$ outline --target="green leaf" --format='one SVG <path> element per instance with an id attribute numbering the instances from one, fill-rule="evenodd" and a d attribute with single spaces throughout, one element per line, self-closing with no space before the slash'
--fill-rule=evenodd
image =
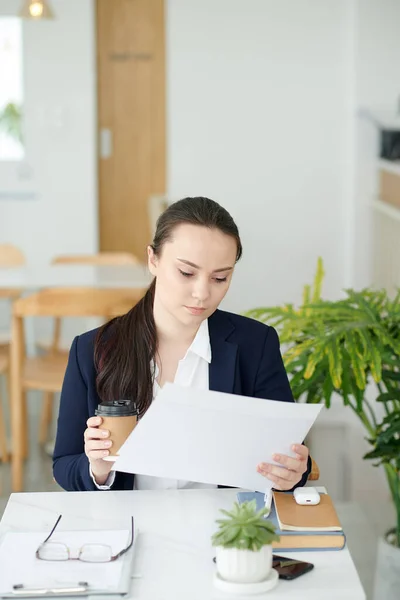
<path id="1" fill-rule="evenodd" d="M 399 400 L 400 402 L 400 389 L 391 391 L 379 394 L 376 399 L 377 402 L 387 402 L 393 400 Z"/>
<path id="2" fill-rule="evenodd" d="M 323 346 L 318 348 L 313 352 L 309 356 L 306 368 L 304 372 L 304 379 L 310 379 L 314 373 L 317 366 L 323 359 L 325 353 L 325 349 Z"/>
<path id="3" fill-rule="evenodd" d="M 346 347 L 348 351 L 350 359 L 350 363 L 355 377 L 356 383 L 359 389 L 364 390 L 366 384 L 365 369 L 365 365 L 363 357 L 358 350 L 354 331 L 348 331 L 346 338 Z"/>
<path id="4" fill-rule="evenodd" d="M 351 383 L 349 361 L 346 359 L 344 363 L 341 392 L 342 390 L 342 393 L 345 406 L 350 404 L 350 397 L 352 393 L 352 388 Z"/>
<path id="5" fill-rule="evenodd" d="M 22 113 L 21 108 L 17 103 L 9 102 L 5 107 L 0 113 L 0 130 L 2 130 L 11 137 L 17 141 L 21 143 L 23 142 L 22 127 Z"/>
<path id="6" fill-rule="evenodd" d="M 382 377 L 382 367 L 381 354 L 379 350 L 374 342 L 372 342 L 370 348 L 370 360 L 369 364 L 373 378 L 377 383 L 381 381 Z"/>
<path id="7" fill-rule="evenodd" d="M 313 302 L 317 302 L 320 298 L 321 296 L 322 284 L 325 273 L 324 274 L 323 262 L 321 257 L 318 257 L 316 274 L 315 275 L 314 281 Z"/>
<path id="8" fill-rule="evenodd" d="M 328 373 L 323 383 L 322 389 L 323 391 L 323 395 L 325 402 L 325 404 L 326 408 L 330 408 L 331 398 L 334 388 L 333 383 L 331 378 Z"/>
<path id="9" fill-rule="evenodd" d="M 326 351 L 328 357 L 330 374 L 332 379 L 333 384 L 336 388 L 340 388 L 341 384 L 342 370 L 341 358 L 340 339 L 334 339 L 329 342 Z"/>
<path id="10" fill-rule="evenodd" d="M 243 526 L 243 534 L 250 538 L 255 538 L 257 535 L 257 527 L 253 525 Z"/>
<path id="11" fill-rule="evenodd" d="M 396 381 L 400 381 L 400 372 L 396 371 L 390 371 L 386 369 L 382 369 L 382 379 L 387 379 Z M 400 367 L 400 358 L 398 358 L 398 367 Z"/>

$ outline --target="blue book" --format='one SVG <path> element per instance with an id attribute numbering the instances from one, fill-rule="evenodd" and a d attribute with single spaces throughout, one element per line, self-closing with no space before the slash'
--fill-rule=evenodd
<path id="1" fill-rule="evenodd" d="M 280 537 L 280 542 L 273 542 L 272 547 L 281 551 L 310 551 L 333 550 L 342 550 L 345 546 L 346 540 L 345 535 L 342 529 L 337 531 L 318 529 L 319 531 L 303 529 L 300 528 L 301 524 L 296 527 L 296 530 L 289 530 L 281 528 L 277 515 L 275 503 L 275 493 L 271 508 L 271 512 L 266 518 L 272 522 L 275 526 L 276 532 Z M 255 499 L 258 511 L 264 507 L 264 494 L 259 492 L 237 492 L 237 498 L 239 503 L 250 501 Z M 308 511 L 308 515 L 311 515 L 310 510 L 317 516 L 316 512 L 322 505 L 301 507 Z M 292 492 L 287 493 L 293 498 Z M 294 506 L 298 506 L 293 499 Z"/>

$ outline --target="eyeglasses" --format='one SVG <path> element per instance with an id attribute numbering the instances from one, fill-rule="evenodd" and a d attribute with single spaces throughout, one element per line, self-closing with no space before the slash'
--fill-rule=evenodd
<path id="1" fill-rule="evenodd" d="M 131 520 L 131 535 L 129 545 L 115 555 L 112 554 L 112 548 L 108 545 L 91 543 L 83 545 L 80 549 L 77 557 L 71 557 L 71 552 L 67 545 L 63 543 L 49 541 L 62 517 L 60 514 L 50 533 L 38 548 L 36 552 L 36 557 L 41 560 L 52 561 L 58 561 L 77 560 L 94 563 L 111 562 L 116 560 L 131 548 L 134 540 L 134 520 L 132 515 Z"/>

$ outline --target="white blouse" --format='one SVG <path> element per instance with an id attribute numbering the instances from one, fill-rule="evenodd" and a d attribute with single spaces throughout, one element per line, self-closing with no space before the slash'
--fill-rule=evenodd
<path id="1" fill-rule="evenodd" d="M 174 381 L 178 385 L 192 388 L 200 390 L 209 390 L 209 365 L 211 361 L 211 348 L 208 325 L 208 320 L 204 320 L 200 326 L 194 339 L 187 351 L 183 359 L 179 361 Z M 135 475 L 134 482 L 134 490 L 164 489 L 203 488 L 213 488 L 217 487 L 216 485 L 206 484 L 195 482 L 143 475 Z M 102 489 L 110 489 L 115 479 L 115 472 L 111 471 L 104 485 L 98 485 L 94 479 L 89 465 L 90 474 L 97 488 Z M 156 380 L 158 373 L 157 366 L 156 366 L 153 390 L 153 401 L 156 400 L 160 388 Z"/>

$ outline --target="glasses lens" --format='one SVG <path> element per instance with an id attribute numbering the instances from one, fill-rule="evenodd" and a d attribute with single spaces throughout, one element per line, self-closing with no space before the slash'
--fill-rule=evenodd
<path id="1" fill-rule="evenodd" d="M 112 555 L 112 548 L 106 545 L 94 544 L 87 544 L 82 547 L 81 552 L 79 557 L 81 561 L 90 562 L 110 562 Z"/>
<path id="2" fill-rule="evenodd" d="M 48 542 L 41 546 L 38 551 L 39 558 L 43 560 L 56 561 L 63 561 L 68 560 L 69 556 L 68 548 L 64 544 Z"/>

